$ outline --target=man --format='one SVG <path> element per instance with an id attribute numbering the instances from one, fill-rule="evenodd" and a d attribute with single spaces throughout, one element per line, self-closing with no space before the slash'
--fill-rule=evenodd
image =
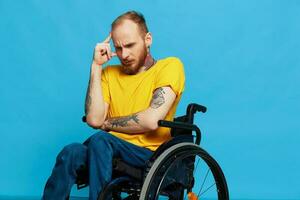
<path id="1" fill-rule="evenodd" d="M 84 144 L 74 143 L 65 147 L 57 157 L 55 166 L 47 182 L 44 192 L 43 199 L 52 199 L 59 200 L 67 197 L 77 177 L 76 170 L 81 166 L 87 166 L 89 173 L 89 199 L 95 200 L 105 185 L 111 180 L 112 172 L 112 157 L 119 157 L 127 163 L 141 168 L 156 149 L 164 142 L 170 138 L 170 129 L 158 127 L 157 121 L 162 119 L 169 120 L 173 119 L 177 105 L 184 89 L 185 80 L 183 66 L 179 59 L 171 57 L 156 61 L 150 54 L 150 47 L 152 43 L 152 37 L 146 25 L 144 17 L 135 11 L 130 11 L 118 17 L 112 24 L 111 33 L 103 42 L 96 45 L 90 72 L 90 79 L 86 99 L 85 107 L 86 121 L 91 127 L 101 130 L 89 138 Z M 119 58 L 121 65 L 115 66 L 107 66 L 104 70 L 102 66 L 115 56 Z M 112 39 L 116 52 L 112 52 L 110 43 Z"/>

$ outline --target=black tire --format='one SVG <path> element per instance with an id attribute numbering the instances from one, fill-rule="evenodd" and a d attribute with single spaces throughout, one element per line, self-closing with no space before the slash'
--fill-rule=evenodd
<path id="1" fill-rule="evenodd" d="M 209 199 L 225 200 L 229 200 L 229 193 L 225 177 L 219 165 L 207 152 L 198 146 L 192 143 L 184 142 L 186 143 L 180 143 L 173 146 L 168 149 L 159 156 L 153 164 L 146 177 L 142 187 L 139 200 L 143 200 L 174 199 L 179 200 L 188 199 L 186 186 L 185 182 L 189 183 L 189 188 L 193 190 L 199 190 L 196 194 L 200 199 L 211 198 Z M 204 163 L 207 169 L 205 177 L 201 177 L 200 173 L 194 176 L 198 167 L 200 161 L 201 162 L 199 168 L 202 171 Z M 174 187 L 173 190 L 178 193 L 176 198 L 165 191 L 167 187 Z M 189 167 L 189 173 L 194 173 L 190 176 L 186 175 L 185 171 L 188 167 L 182 168 L 183 164 L 188 162 L 191 163 L 192 160 L 192 168 L 190 164 Z M 213 183 L 208 186 L 206 186 L 208 181 Z M 174 172 L 177 168 L 181 171 L 177 170 L 180 174 Z M 197 179 L 203 182 L 199 184 Z M 205 186 L 206 189 L 202 190 Z M 186 193 L 183 196 L 182 193 Z M 211 178 L 209 175 L 211 173 Z"/>

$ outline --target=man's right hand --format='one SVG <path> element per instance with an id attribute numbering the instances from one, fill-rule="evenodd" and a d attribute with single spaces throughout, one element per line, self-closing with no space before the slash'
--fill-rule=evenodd
<path id="1" fill-rule="evenodd" d="M 88 125 L 94 128 L 98 128 L 102 125 L 105 120 L 108 110 L 109 104 L 105 103 L 102 91 L 102 85 L 101 81 L 102 73 L 102 65 L 110 60 L 116 54 L 112 52 L 109 43 L 111 39 L 111 34 L 101 43 L 97 44 L 94 50 L 93 61 L 91 65 L 90 76 L 89 83 L 86 96 L 85 105 L 85 109 L 86 121 Z"/>
<path id="2" fill-rule="evenodd" d="M 110 42 L 111 38 L 111 34 L 109 34 L 109 36 L 101 43 L 97 43 L 97 44 L 94 50 L 93 62 L 98 65 L 102 65 L 107 62 L 114 56 L 117 54 L 111 51 Z"/>

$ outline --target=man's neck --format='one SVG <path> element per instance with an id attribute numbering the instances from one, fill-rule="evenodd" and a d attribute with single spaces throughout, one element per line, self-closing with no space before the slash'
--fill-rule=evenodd
<path id="1" fill-rule="evenodd" d="M 139 72 L 145 71 L 152 67 L 156 62 L 156 60 L 152 57 L 150 53 L 148 53 L 145 59 L 145 61 L 143 67 L 142 66 L 139 70 Z"/>

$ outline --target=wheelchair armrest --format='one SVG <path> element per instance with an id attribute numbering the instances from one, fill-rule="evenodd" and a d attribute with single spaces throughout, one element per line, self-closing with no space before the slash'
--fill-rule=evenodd
<path id="1" fill-rule="evenodd" d="M 201 132 L 199 128 L 196 125 L 188 123 L 172 121 L 160 120 L 158 122 L 158 126 L 171 128 L 178 129 L 182 129 L 191 131 L 195 131 L 196 133 L 196 144 L 199 145 L 201 140 Z"/>

